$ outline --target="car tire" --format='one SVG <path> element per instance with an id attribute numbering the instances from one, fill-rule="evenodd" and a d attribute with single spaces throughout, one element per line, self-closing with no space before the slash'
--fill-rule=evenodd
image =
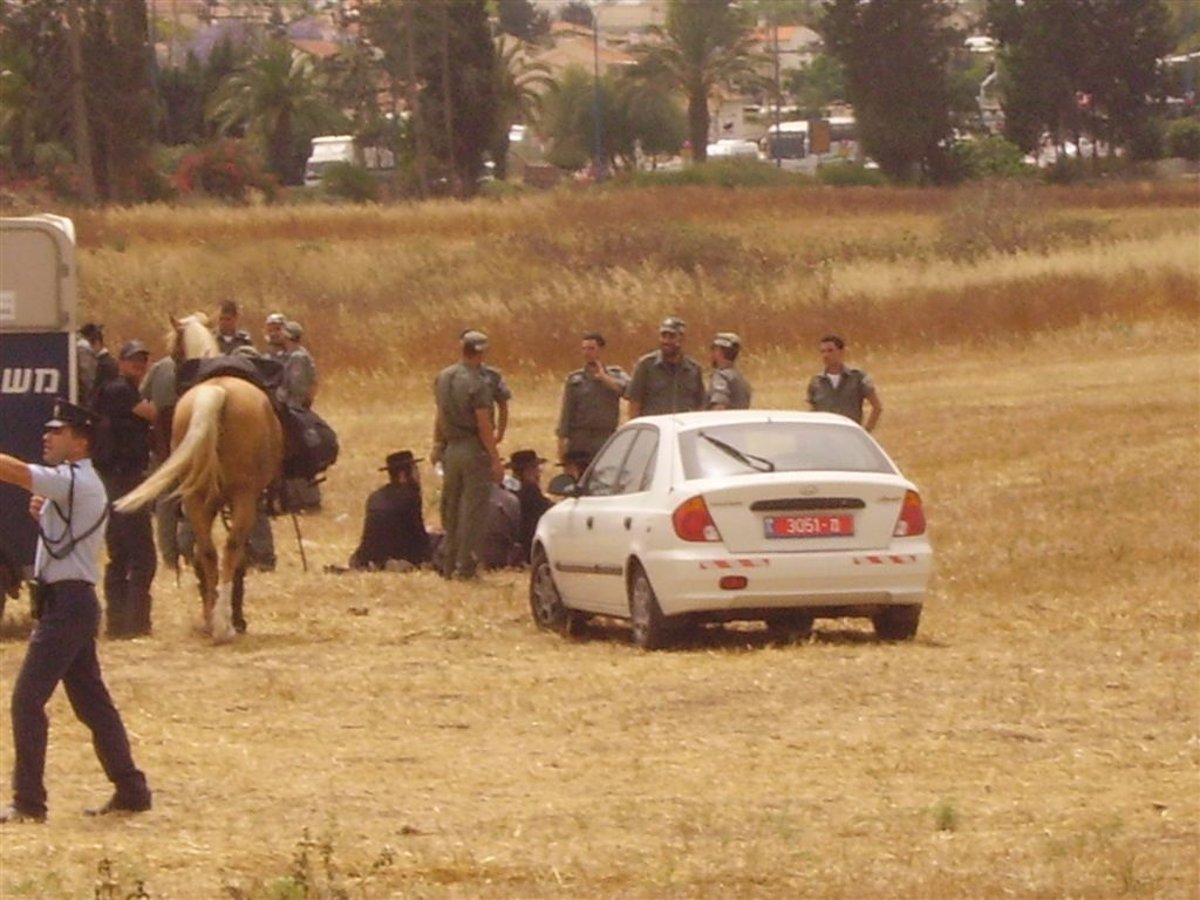
<path id="1" fill-rule="evenodd" d="M 912 640 L 917 633 L 922 609 L 921 605 L 912 605 L 891 607 L 872 617 L 873 626 L 878 639 L 885 641 L 905 641 Z"/>
<path id="2" fill-rule="evenodd" d="M 629 585 L 629 596 L 630 622 L 633 644 L 643 650 L 653 650 L 660 649 L 668 643 L 669 631 L 666 618 L 663 614 L 647 575 L 640 564 L 634 563 L 630 574 Z"/>
<path id="3" fill-rule="evenodd" d="M 795 612 L 785 612 L 772 615 L 766 619 L 766 625 L 771 638 L 778 643 L 795 643 L 807 640 L 811 636 L 814 622 L 814 616 L 805 613 Z"/>
<path id="4" fill-rule="evenodd" d="M 539 547 L 534 552 L 531 567 L 529 600 L 531 613 L 535 623 L 539 628 L 567 636 L 571 634 L 579 620 L 579 615 L 565 606 L 553 577 L 552 567 L 543 549 Z"/>

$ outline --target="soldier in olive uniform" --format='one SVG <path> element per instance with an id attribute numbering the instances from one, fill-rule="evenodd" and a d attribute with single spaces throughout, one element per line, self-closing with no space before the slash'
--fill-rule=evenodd
<path id="1" fill-rule="evenodd" d="M 476 549 L 485 523 L 490 484 L 502 480 L 503 464 L 497 448 L 491 413 L 493 398 L 492 388 L 482 373 L 483 358 L 488 345 L 486 334 L 470 329 L 461 336 L 462 354 L 460 361 L 442 370 L 435 379 L 434 393 L 437 406 L 431 460 L 444 464 L 441 512 L 445 546 L 441 574 L 446 578 L 472 579 L 477 577 Z"/>
<path id="2" fill-rule="evenodd" d="M 281 313 L 270 313 L 266 318 L 264 326 L 264 339 L 265 345 L 262 356 L 284 363 L 290 354 L 290 352 L 285 345 L 284 327 L 287 321 L 286 317 Z"/>
<path id="3" fill-rule="evenodd" d="M 626 394 L 629 404 L 629 415 L 631 419 L 641 416 L 700 410 L 705 408 L 707 398 L 700 364 L 694 359 L 685 355 L 682 349 L 686 323 L 676 316 L 665 318 L 660 325 L 659 341 L 660 349 L 642 356 L 637 363 Z"/>
<path id="4" fill-rule="evenodd" d="M 734 366 L 741 349 L 741 338 L 733 332 L 721 332 L 716 335 L 711 344 L 711 360 L 713 367 L 708 402 L 708 409 L 746 409 L 750 408 L 751 386 L 745 378 Z"/>
<path id="5" fill-rule="evenodd" d="M 588 332 L 582 336 L 581 350 L 584 362 L 584 367 L 573 371 L 567 376 L 564 386 L 559 422 L 556 430 L 559 460 L 565 460 L 572 451 L 594 455 L 617 428 L 620 412 L 620 400 L 629 384 L 629 377 L 623 369 L 617 366 L 606 366 L 600 358 L 607 341 L 600 332 Z"/>
<path id="6" fill-rule="evenodd" d="M 220 307 L 217 326 L 213 333 L 221 353 L 225 355 L 232 355 L 238 347 L 253 345 L 253 340 L 248 332 L 237 327 L 240 315 L 238 304 L 232 300 L 224 300 Z"/>
<path id="7" fill-rule="evenodd" d="M 882 401 L 872 378 L 863 370 L 846 366 L 844 360 L 845 341 L 840 335 L 831 334 L 823 336 L 818 345 L 824 365 L 823 372 L 811 378 L 807 390 L 807 399 L 812 411 L 831 412 L 848 417 L 859 423 L 870 433 L 876 428 L 883 411 Z M 871 407 L 865 423 L 863 419 L 863 402 Z"/>

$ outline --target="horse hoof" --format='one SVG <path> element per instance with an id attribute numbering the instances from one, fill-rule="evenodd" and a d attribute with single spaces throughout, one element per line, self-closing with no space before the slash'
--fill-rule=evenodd
<path id="1" fill-rule="evenodd" d="M 212 641 L 214 645 L 220 645 L 232 643 L 236 636 L 236 632 L 232 629 L 220 632 L 214 632 L 212 635 Z"/>

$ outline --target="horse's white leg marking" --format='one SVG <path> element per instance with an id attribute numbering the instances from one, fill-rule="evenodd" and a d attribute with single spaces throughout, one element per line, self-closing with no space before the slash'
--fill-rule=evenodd
<path id="1" fill-rule="evenodd" d="M 212 618 L 212 638 L 215 643 L 224 643 L 234 640 L 235 633 L 232 623 L 232 582 L 219 582 Z"/>

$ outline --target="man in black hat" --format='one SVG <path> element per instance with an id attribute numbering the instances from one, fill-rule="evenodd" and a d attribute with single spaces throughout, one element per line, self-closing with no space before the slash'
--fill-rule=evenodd
<path id="1" fill-rule="evenodd" d="M 80 330 L 80 336 L 86 340 L 89 351 L 81 356 L 79 396 L 91 400 L 102 386 L 118 377 L 118 363 L 106 346 L 103 331 L 103 327 L 100 323 L 88 322 Z"/>
<path id="2" fill-rule="evenodd" d="M 144 480 L 148 468 L 150 453 L 150 428 L 158 416 L 154 402 L 141 398 L 139 388 L 148 368 L 149 352 L 140 341 L 132 340 L 122 346 L 118 358 L 119 378 L 100 387 L 95 398 L 95 412 L 102 417 L 102 437 L 95 462 L 110 497 L 117 500 Z M 109 562 L 105 572 L 104 585 L 107 614 L 106 632 L 110 638 L 125 638 L 148 634 L 151 630 L 151 587 L 157 564 L 153 535 L 152 509 L 147 507 L 137 511 L 111 515 L 106 533 Z"/>
<path id="3" fill-rule="evenodd" d="M 706 395 L 701 366 L 696 360 L 684 354 L 682 345 L 687 323 L 677 317 L 671 316 L 661 321 L 659 333 L 659 350 L 644 355 L 637 362 L 625 396 L 629 402 L 629 415 L 631 419 L 644 415 L 652 415 L 705 409 Z"/>
<path id="4" fill-rule="evenodd" d="M 540 516 L 554 503 L 542 493 L 541 486 L 542 467 L 547 461 L 530 448 L 514 451 L 507 465 L 512 471 L 519 484 L 516 492 L 520 505 L 520 523 L 518 541 L 521 547 L 524 562 L 529 563 L 532 542 Z"/>
<path id="5" fill-rule="evenodd" d="M 391 560 L 402 560 L 414 567 L 430 561 L 429 537 L 424 523 L 418 462 L 422 462 L 407 449 L 387 455 L 385 466 L 379 470 L 388 472 L 389 482 L 375 491 L 367 498 L 361 541 L 348 562 L 352 569 L 383 570 Z"/>
<path id="6" fill-rule="evenodd" d="M 108 508 L 107 495 L 89 457 L 96 419 L 90 410 L 59 400 L 43 436 L 44 465 L 27 464 L 11 456 L 0 453 L 0 480 L 31 491 L 30 511 L 39 521 L 39 536 L 34 565 L 38 616 L 23 663 L 14 685 L 11 706 L 15 757 L 12 806 L 0 811 L 0 823 L 44 822 L 48 806 L 44 778 L 49 722 L 44 708 L 61 680 L 76 716 L 90 729 L 96 754 L 116 791 L 108 802 L 88 814 L 143 811 L 151 808 L 151 791 L 132 758 L 127 732 L 103 680 L 97 655 L 96 639 L 101 613 L 94 586 L 100 573 L 97 558 Z"/>

